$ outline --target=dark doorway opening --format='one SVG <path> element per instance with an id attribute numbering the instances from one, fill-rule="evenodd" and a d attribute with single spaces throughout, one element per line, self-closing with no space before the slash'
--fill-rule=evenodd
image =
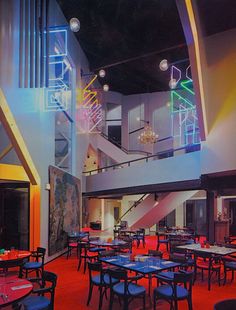
<path id="1" fill-rule="evenodd" d="M 199 235 L 206 235 L 206 200 L 204 199 L 199 199 L 197 200 L 188 200 L 186 203 L 186 226 L 193 229 Z"/>
<path id="2" fill-rule="evenodd" d="M 121 126 L 119 125 L 110 125 L 112 126 L 108 126 L 108 140 L 114 144 L 119 147 L 121 147 Z"/>
<path id="3" fill-rule="evenodd" d="M 230 201 L 229 205 L 230 209 L 230 223 L 229 232 L 230 236 L 236 236 L 236 201 Z"/>
<path id="4" fill-rule="evenodd" d="M 10 249 L 12 247 L 18 249 L 29 250 L 29 201 L 29 183 L 24 182 L 16 183 L 8 183 L 2 182 L 0 185 L 0 248 Z"/>

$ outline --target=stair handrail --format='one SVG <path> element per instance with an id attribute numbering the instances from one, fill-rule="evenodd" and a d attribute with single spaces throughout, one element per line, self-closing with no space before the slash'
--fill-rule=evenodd
<path id="1" fill-rule="evenodd" d="M 145 160 L 147 163 L 150 158 L 160 157 L 158 156 L 168 153 L 173 153 L 174 155 L 174 152 L 182 150 L 187 150 L 185 149 L 189 146 L 182 146 L 184 147 L 175 148 L 174 150 L 174 148 L 159 152 L 153 155 L 151 155 L 144 157 L 128 161 L 107 166 L 95 169 L 88 171 L 83 172 L 84 175 L 90 175 L 94 172 L 98 172 L 96 173 L 102 172 L 102 170 L 111 168 L 115 169 L 116 167 L 123 168 L 122 166 L 127 164 L 128 166 L 129 167 L 131 163 L 144 160 Z M 201 147 L 201 145 L 199 144 L 195 144 L 198 145 Z M 170 157 L 174 156 L 172 155 L 173 156 L 168 156 Z"/>
<path id="2" fill-rule="evenodd" d="M 133 205 L 120 217 L 119 218 L 116 222 L 116 224 L 118 224 L 126 214 L 130 212 L 132 209 L 137 207 L 144 199 L 144 197 L 148 194 L 144 194 L 136 201 L 135 201 Z"/>
<path id="3" fill-rule="evenodd" d="M 127 154 L 132 154 L 134 153 L 139 154 L 137 153 L 142 154 L 151 155 L 152 153 L 146 151 L 140 150 L 129 150 L 124 147 L 116 141 L 107 135 L 103 132 L 101 132 L 100 135 L 113 144 L 118 147 Z"/>

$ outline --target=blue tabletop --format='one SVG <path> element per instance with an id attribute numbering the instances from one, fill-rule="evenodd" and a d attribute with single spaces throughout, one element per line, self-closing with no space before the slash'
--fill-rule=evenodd
<path id="1" fill-rule="evenodd" d="M 119 267 L 144 274 L 156 273 L 167 269 L 177 267 L 181 265 L 180 263 L 164 260 L 154 257 L 148 256 L 150 257 L 145 257 L 145 261 L 131 261 L 129 257 L 129 256 L 124 255 L 120 255 L 118 256 L 106 257 L 102 258 L 104 257 L 99 258 L 100 261 Z"/>

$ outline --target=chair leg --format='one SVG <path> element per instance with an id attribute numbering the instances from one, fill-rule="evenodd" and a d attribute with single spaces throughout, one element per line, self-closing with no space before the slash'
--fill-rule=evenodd
<path id="1" fill-rule="evenodd" d="M 190 295 L 187 299 L 188 305 L 188 309 L 191 310 L 192 310 L 192 299 Z"/>
<path id="2" fill-rule="evenodd" d="M 211 285 L 211 272 L 209 268 L 208 273 L 208 291 L 210 291 Z"/>
<path id="3" fill-rule="evenodd" d="M 226 284 L 227 276 L 226 268 L 224 266 L 224 280 L 223 285 L 225 285 Z"/>
<path id="4" fill-rule="evenodd" d="M 153 310 L 156 310 L 156 295 L 157 294 L 153 293 Z"/>
<path id="5" fill-rule="evenodd" d="M 89 305 L 91 298 L 93 289 L 93 285 L 91 283 L 89 287 L 89 292 L 87 302 L 87 307 Z"/>
<path id="6" fill-rule="evenodd" d="M 178 301 L 176 300 L 174 300 L 174 309 L 177 310 L 178 310 Z"/>
<path id="7" fill-rule="evenodd" d="M 144 293 L 143 298 L 143 310 L 145 310 L 146 306 L 146 297 Z"/>
<path id="8" fill-rule="evenodd" d="M 234 279 L 234 270 L 232 270 L 232 282 Z"/>
<path id="9" fill-rule="evenodd" d="M 86 272 L 87 262 L 87 260 L 85 256 L 84 258 L 84 274 Z"/>
<path id="10" fill-rule="evenodd" d="M 123 310 L 128 310 L 128 298 L 126 298 L 128 297 L 124 298 L 123 306 Z"/>
<path id="11" fill-rule="evenodd" d="M 81 266 L 82 260 L 81 256 L 80 258 L 79 256 L 79 261 L 77 270 L 79 270 Z"/>
<path id="12" fill-rule="evenodd" d="M 110 293 L 110 297 L 109 306 L 109 310 L 112 310 L 113 302 L 114 294 L 111 288 Z"/>
<path id="13" fill-rule="evenodd" d="M 99 287 L 99 310 L 103 309 L 102 308 L 103 298 L 103 287 L 101 287 L 103 286 Z"/>
<path id="14" fill-rule="evenodd" d="M 220 279 L 220 268 L 218 271 L 218 285 L 221 286 Z"/>

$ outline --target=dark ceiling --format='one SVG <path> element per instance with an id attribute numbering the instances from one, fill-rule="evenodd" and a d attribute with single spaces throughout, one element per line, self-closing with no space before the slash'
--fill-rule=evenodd
<path id="1" fill-rule="evenodd" d="M 101 68 L 106 68 L 106 75 L 105 79 L 101 80 L 101 84 L 109 84 L 110 90 L 120 92 L 125 95 L 132 94 L 158 91 L 169 90 L 168 84 L 170 79 L 170 74 L 169 70 L 164 72 L 159 70 L 159 63 L 164 58 L 170 62 L 174 62 L 188 58 L 188 52 L 181 23 L 176 5 L 175 0 L 57 0 L 68 22 L 73 17 L 79 18 L 81 26 L 80 31 L 75 34 L 90 63 L 90 70 L 96 72 Z M 208 35 L 235 27 L 236 21 L 236 15 L 233 20 L 229 15 L 235 12 L 236 0 L 198 0 L 199 14 L 203 21 L 205 34 Z M 232 10 L 228 9 L 232 6 Z"/>

